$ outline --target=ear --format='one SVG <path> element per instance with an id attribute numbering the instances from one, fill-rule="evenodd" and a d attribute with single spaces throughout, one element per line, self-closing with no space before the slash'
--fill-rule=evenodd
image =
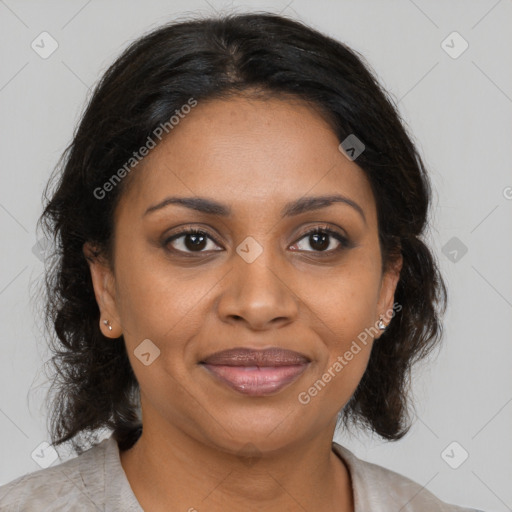
<path id="1" fill-rule="evenodd" d="M 111 338 L 117 338 L 122 335 L 122 331 L 115 296 L 115 280 L 113 272 L 107 262 L 98 253 L 94 246 L 87 242 L 83 246 L 83 253 L 89 265 L 96 301 L 100 310 L 99 327 L 104 336 Z M 103 322 L 108 321 L 112 329 L 110 330 L 108 325 Z"/>
<path id="2" fill-rule="evenodd" d="M 382 277 L 377 308 L 379 316 L 382 315 L 383 322 L 387 325 L 391 322 L 396 310 L 401 310 L 401 304 L 394 308 L 394 297 L 397 285 L 400 278 L 400 274 L 403 263 L 403 258 L 401 253 L 391 264 Z M 377 338 L 385 331 L 381 331 Z"/>

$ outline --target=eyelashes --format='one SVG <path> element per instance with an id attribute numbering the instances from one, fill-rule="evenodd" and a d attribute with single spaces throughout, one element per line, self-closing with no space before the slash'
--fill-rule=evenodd
<path id="1" fill-rule="evenodd" d="M 163 244 L 164 248 L 170 252 L 175 254 L 187 256 L 192 256 L 222 251 L 216 238 L 207 231 L 203 229 L 186 227 L 166 238 Z M 317 254 L 321 256 L 336 254 L 346 249 L 353 247 L 353 244 L 342 234 L 326 226 L 317 226 L 303 233 L 292 246 L 304 245 L 304 241 L 314 250 L 307 250 L 302 248 L 292 249 L 291 251 Z M 316 244 L 320 244 L 320 248 L 314 249 Z M 170 245 L 174 242 L 174 248 Z M 334 242 L 335 247 L 331 248 Z"/>

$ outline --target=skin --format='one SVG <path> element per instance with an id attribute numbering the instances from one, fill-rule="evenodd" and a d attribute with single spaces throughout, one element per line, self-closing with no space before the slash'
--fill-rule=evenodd
<path id="1" fill-rule="evenodd" d="M 280 99 L 257 99 L 239 96 L 199 103 L 138 167 L 115 212 L 115 237 L 113 269 L 98 257 L 89 263 L 98 305 L 101 311 L 100 326 L 105 336 L 116 338 L 122 335 L 140 387 L 144 431 L 134 447 L 121 453 L 121 463 L 137 499 L 145 510 L 207 510 L 294 511 L 299 510 L 354 511 L 350 475 L 345 464 L 331 449 L 338 411 L 349 401 L 365 371 L 374 338 L 307 404 L 299 403 L 298 394 L 309 389 L 348 350 L 358 335 L 392 310 L 402 260 L 382 274 L 375 201 L 369 183 L 362 169 L 338 150 L 338 139 L 324 119 L 307 104 Z M 275 346 L 295 350 L 311 358 L 311 364 L 300 378 L 276 394 L 251 398 L 221 384 L 197 363 L 212 353 L 232 347 L 268 348 Z M 233 209 L 226 218 L 172 204 L 144 216 L 145 210 L 170 196 L 205 196 Z M 283 205 L 305 196 L 331 195 L 342 194 L 361 206 L 365 219 L 350 204 L 338 203 L 282 219 Z M 326 225 L 353 242 L 347 249 L 331 236 L 327 239 L 329 255 L 306 234 L 311 228 Z M 186 236 L 164 244 L 179 226 L 200 228 L 213 238 L 195 252 Z M 161 354 L 146 367 L 133 352 L 147 338 L 159 348 Z M 250 235 L 264 251 L 250 264 L 235 250 Z M 83 250 L 92 259 L 88 243 Z M 111 332 L 102 322 L 109 319 Z"/>

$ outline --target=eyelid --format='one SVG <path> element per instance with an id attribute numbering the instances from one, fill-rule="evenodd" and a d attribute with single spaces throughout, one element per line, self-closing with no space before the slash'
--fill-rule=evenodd
<path id="1" fill-rule="evenodd" d="M 302 234 L 296 236 L 301 236 L 298 240 L 307 235 L 313 233 L 317 231 L 321 231 L 326 232 L 330 234 L 336 235 L 345 239 L 348 241 L 348 236 L 342 233 L 334 227 L 328 224 L 324 224 L 320 223 L 321 224 L 315 224 L 306 228 Z"/>

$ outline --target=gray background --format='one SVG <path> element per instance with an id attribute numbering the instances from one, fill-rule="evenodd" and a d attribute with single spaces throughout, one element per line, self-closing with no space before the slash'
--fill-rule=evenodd
<path id="1" fill-rule="evenodd" d="M 2 145 L 0 201 L 1 252 L 0 291 L 1 346 L 0 371 L 0 485 L 39 467 L 30 455 L 47 439 L 44 399 L 48 385 L 41 366 L 48 357 L 37 312 L 41 305 L 37 292 L 44 266 L 33 250 L 38 237 L 34 227 L 41 212 L 41 193 L 53 167 L 69 141 L 90 89 L 126 44 L 151 28 L 192 11 L 208 14 L 218 11 L 268 10 L 294 16 L 344 42 L 363 54 L 398 103 L 402 115 L 412 131 L 430 172 L 436 190 L 430 236 L 450 291 L 443 346 L 438 355 L 416 369 L 413 389 L 416 399 L 417 416 L 409 436 L 393 444 L 361 434 L 357 439 L 338 432 L 335 439 L 366 459 L 409 476 L 446 501 L 493 511 L 512 510 L 512 385 L 510 333 L 512 329 L 512 184 L 511 161 L 512 121 L 512 4 L 511 0 L 451 1 L 402 0 L 392 1 L 289 1 L 231 3 L 212 0 L 164 1 L 30 1 L 0 0 L 1 67 L 0 72 L 0 140 Z M 44 60 L 30 45 L 45 30 L 59 43 L 56 51 Z M 460 53 L 463 41 L 446 37 L 456 30 L 470 47 L 455 59 L 444 50 Z M 448 465 L 460 463 L 462 450 L 468 451 L 469 458 L 455 470 Z M 453 440 L 459 444 L 445 456 L 440 455 Z M 63 461 L 70 455 L 60 451 Z"/>

